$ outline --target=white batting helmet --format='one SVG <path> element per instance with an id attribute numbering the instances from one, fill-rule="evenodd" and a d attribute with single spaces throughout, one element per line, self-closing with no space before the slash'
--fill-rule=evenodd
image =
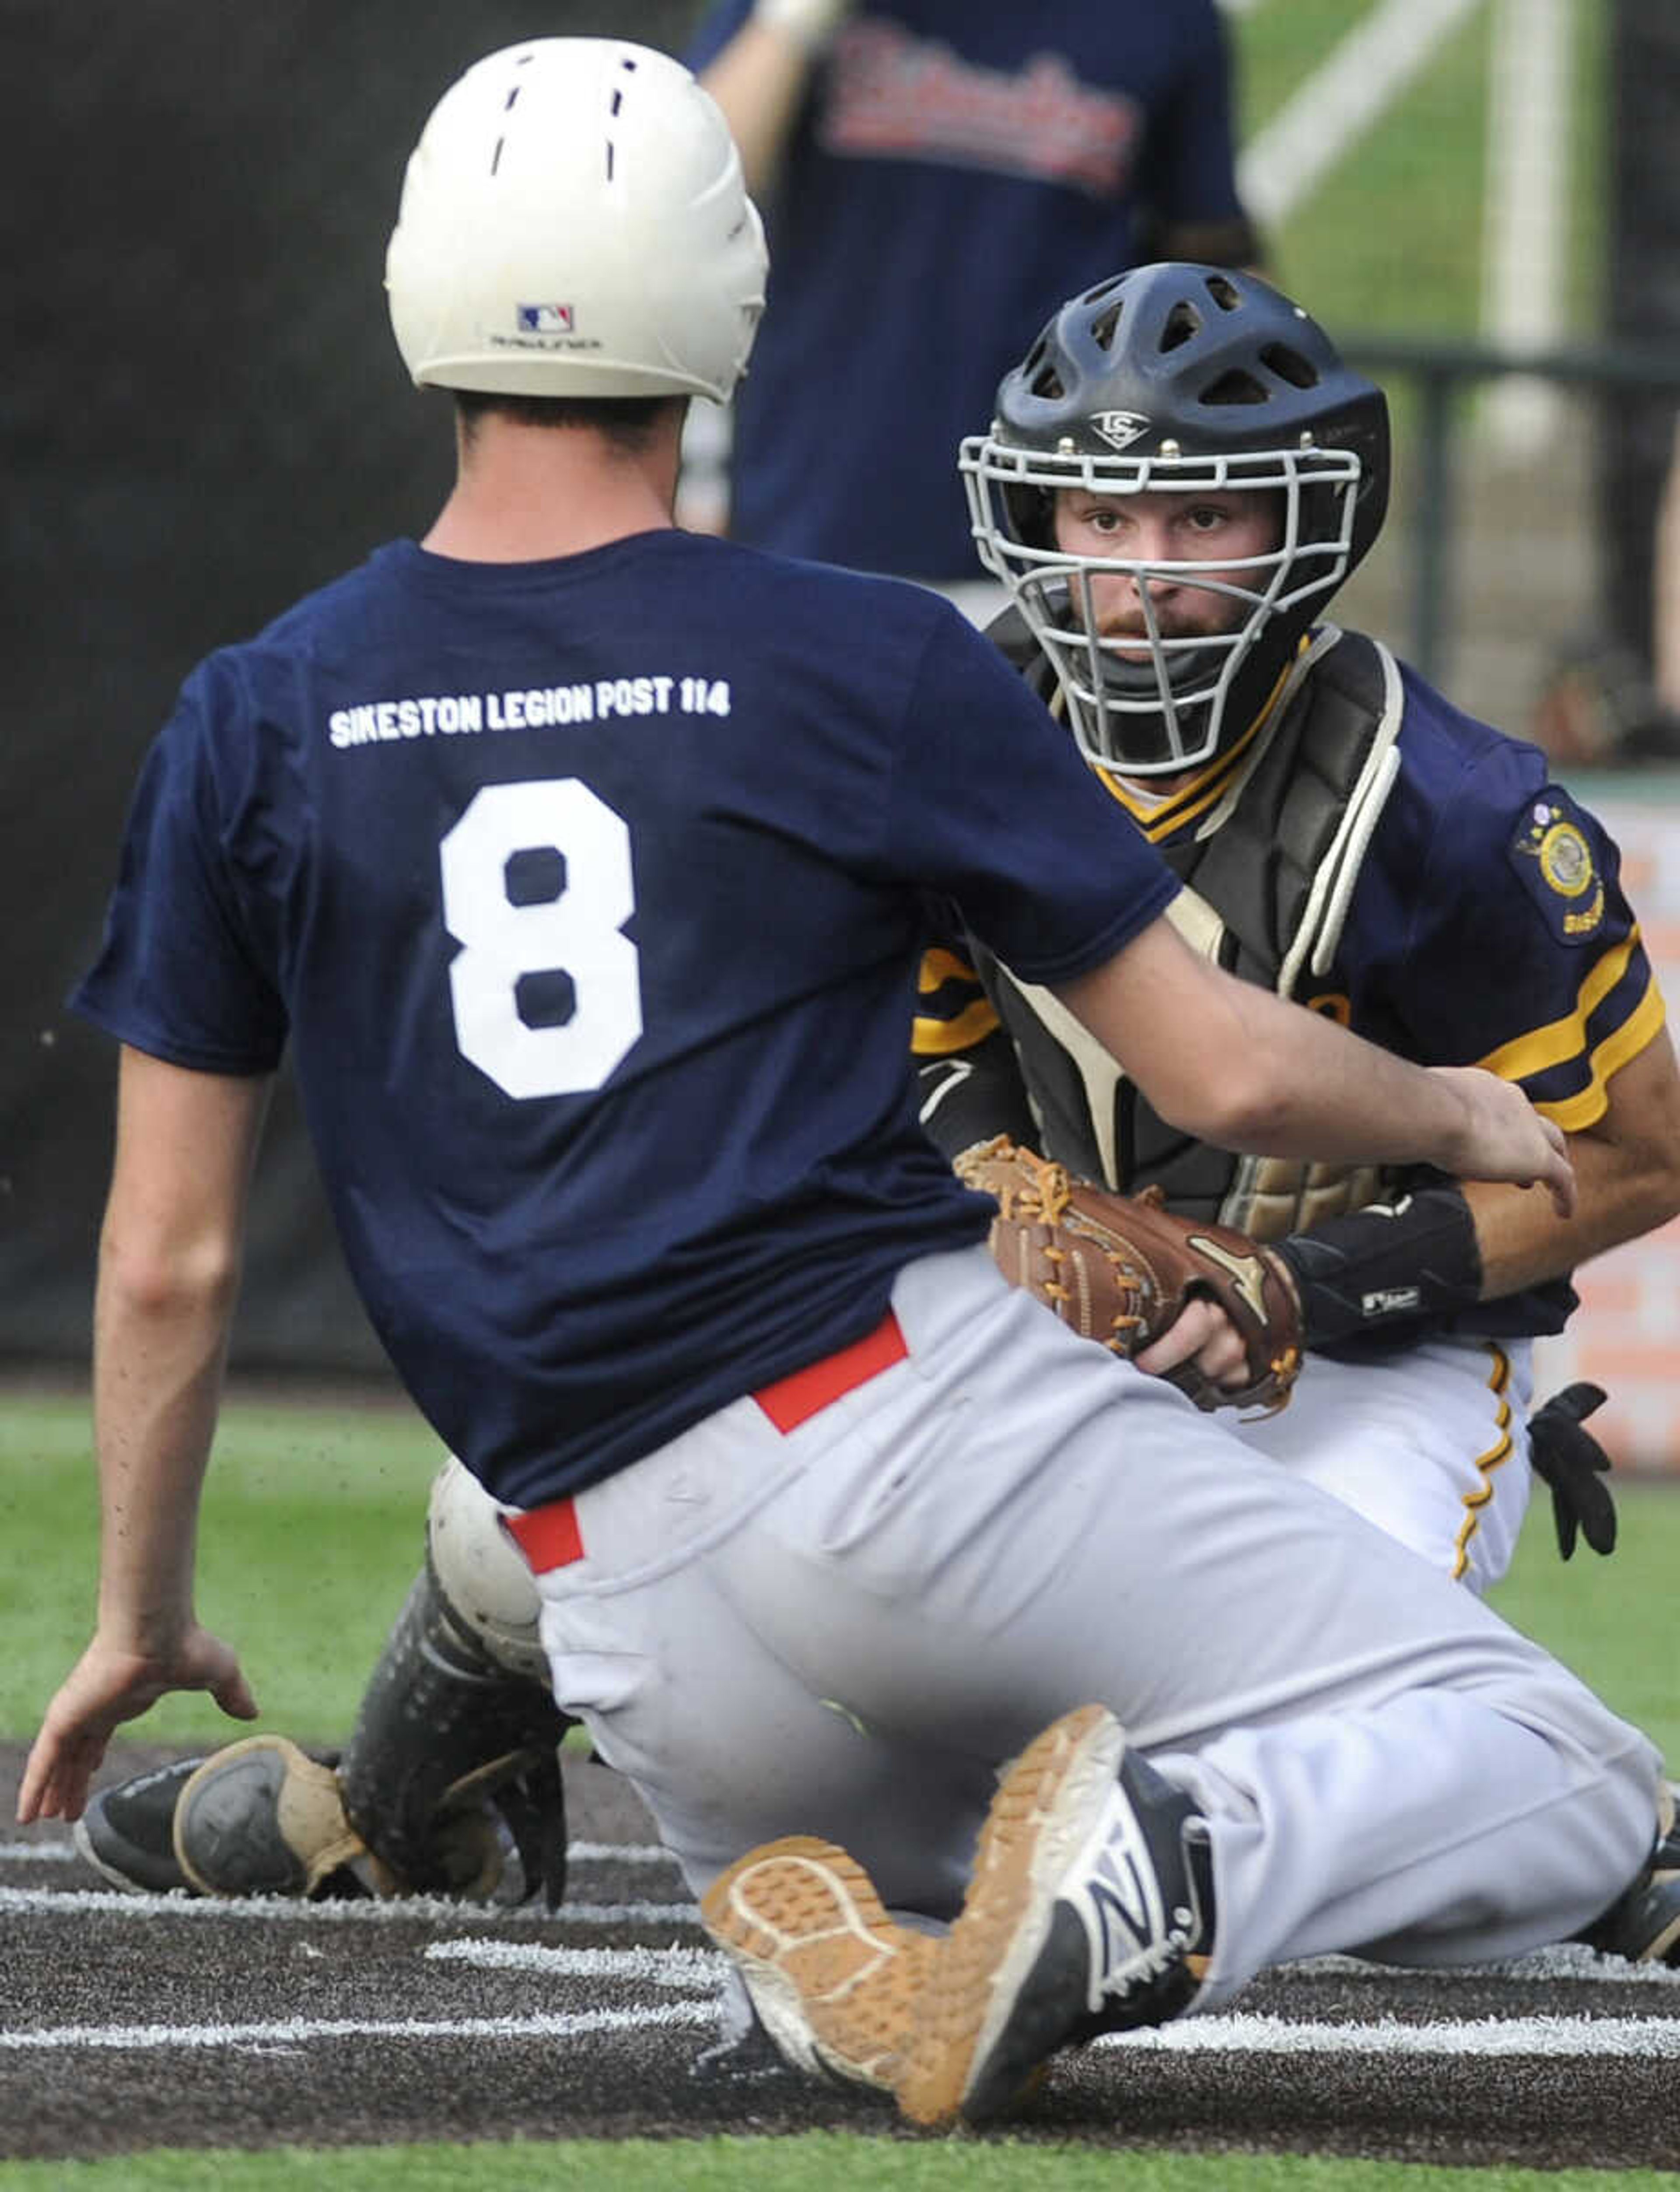
<path id="1" fill-rule="evenodd" d="M 481 59 L 447 90 L 431 113 L 409 163 L 386 265 L 386 284 L 396 339 L 414 382 L 496 394 L 582 398 L 698 394 L 723 402 L 744 368 L 763 305 L 767 260 L 759 216 L 745 191 L 738 155 L 720 109 L 686 70 L 666 54 L 621 39 L 564 37 L 532 40 Z"/>

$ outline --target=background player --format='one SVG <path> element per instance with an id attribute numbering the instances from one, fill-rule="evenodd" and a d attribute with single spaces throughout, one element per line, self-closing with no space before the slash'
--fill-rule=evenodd
<path id="1" fill-rule="evenodd" d="M 772 257 L 772 311 L 734 408 L 731 530 L 753 545 L 982 592 L 948 452 L 987 410 L 999 378 L 1042 318 L 1043 301 L 1139 258 L 1171 254 L 1242 264 L 1259 255 L 1234 186 L 1228 55 L 1214 1 L 1052 0 L 1028 9 L 983 0 L 721 0 L 705 13 L 686 57 L 722 107 L 742 151 L 749 188 L 766 207 Z M 891 450 L 890 465 L 859 465 L 858 449 Z"/>
<path id="2" fill-rule="evenodd" d="M 726 395 L 748 355 L 762 292 L 762 245 L 721 116 L 674 63 L 617 41 L 549 40 L 493 54 L 445 94 L 412 158 L 387 269 L 397 338 L 414 377 L 458 389 L 458 482 L 423 545 L 399 542 L 194 674 L 144 769 L 104 949 L 78 1002 L 122 1042 L 116 1159 L 101 1246 L 94 1379 L 103 1516 L 99 1628 L 48 1710 L 22 1780 L 20 1816 L 75 1815 L 112 1729 L 171 1688 L 207 1687 L 236 1717 L 255 1710 L 234 1655 L 193 1618 L 193 1553 L 267 1080 L 289 1038 L 325 1183 L 371 1318 L 436 1431 L 500 1499 L 538 1581 L 554 1697 L 632 1778 L 786 2049 L 891 2086 L 919 2121 L 988 2116 L 1062 2040 L 1224 1999 L 1267 1962 L 1339 1944 L 1432 1962 L 1513 1951 L 1586 1921 L 1632 1877 L 1646 1849 L 1653 1751 L 1551 1659 L 1334 1502 L 1259 1464 L 1168 1388 L 1079 1341 L 1004 1283 L 981 1246 L 988 1217 L 920 1134 L 901 1035 L 931 891 L 952 897 L 1002 959 L 1057 990 L 1185 1133 L 1236 1145 L 1534 1181 L 1566 1212 L 1574 1188 L 1558 1133 L 1492 1075 L 1412 1066 L 1199 960 L 1164 917 L 1176 887 L 1005 665 L 931 595 L 679 534 L 669 522 L 686 397 Z M 840 1918 L 885 1949 L 882 1982 L 823 2000 L 796 1951 Z M 890 1929 L 856 1858 L 909 1911 L 954 1920 L 948 1944 Z M 1128 1943 L 1107 1928 L 1113 1865 L 1144 1890 Z M 1029 816 L 996 793 L 1026 756 L 1038 785 Z"/>

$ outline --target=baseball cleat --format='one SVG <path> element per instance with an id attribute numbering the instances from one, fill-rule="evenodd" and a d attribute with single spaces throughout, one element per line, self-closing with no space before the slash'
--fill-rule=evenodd
<path id="1" fill-rule="evenodd" d="M 750 1851 L 721 1874 L 702 1898 L 701 1912 L 709 1935 L 734 1960 L 760 2020 L 783 2058 L 806 2071 L 880 2090 L 894 2091 L 920 1996 L 943 1944 L 892 1921 L 863 1868 L 841 1848 L 817 1838 L 796 1835 Z"/>
<path id="2" fill-rule="evenodd" d="M 1068 1714 L 1042 1733 L 1004 1773 L 977 1847 L 973 1878 L 963 1908 L 916 2001 L 914 2030 L 896 2089 L 903 2114 L 924 2126 L 985 2123 L 1008 2113 L 1056 2049 L 1108 2031 L 1165 2022 L 1189 2006 L 1205 1972 L 1214 1920 L 1207 1828 L 1189 1799 L 1127 1750 L 1124 1732 L 1107 1710 L 1091 1704 Z"/>
<path id="3" fill-rule="evenodd" d="M 1637 1880 L 1580 1938 L 1600 1953 L 1618 1955 L 1633 1962 L 1654 1962 L 1680 1968 L 1680 1824 L 1676 1823 L 1672 1791 L 1666 1789 L 1663 1822 L 1651 1859 Z"/>
<path id="4" fill-rule="evenodd" d="M 173 1836 L 175 1807 L 182 1789 L 204 1761 L 194 1756 L 162 1767 L 94 1794 L 73 1830 L 74 1844 L 86 1862 L 108 1882 L 122 1890 L 155 1893 L 196 1892 L 175 1857 Z"/>
<path id="5" fill-rule="evenodd" d="M 384 1894 L 396 1885 L 387 1869 L 371 1856 L 345 1817 L 335 1771 L 282 1737 L 257 1736 L 236 1742 L 204 1760 L 180 1791 L 174 1815 L 174 1853 L 188 1882 L 207 1895 L 221 1897 Z"/>

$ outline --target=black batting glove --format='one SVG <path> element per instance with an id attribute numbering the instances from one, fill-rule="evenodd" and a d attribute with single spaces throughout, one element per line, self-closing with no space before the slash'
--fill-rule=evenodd
<path id="1" fill-rule="evenodd" d="M 1529 1420 L 1530 1464 L 1551 1490 L 1559 1555 L 1566 1562 L 1574 1552 L 1578 1531 L 1591 1548 L 1601 1556 L 1613 1552 L 1616 1542 L 1617 1518 L 1610 1491 L 1602 1477 L 1612 1469 L 1611 1458 L 1584 1425 L 1584 1419 L 1602 1406 L 1607 1396 L 1603 1388 L 1586 1381 L 1569 1384 L 1534 1413 Z"/>

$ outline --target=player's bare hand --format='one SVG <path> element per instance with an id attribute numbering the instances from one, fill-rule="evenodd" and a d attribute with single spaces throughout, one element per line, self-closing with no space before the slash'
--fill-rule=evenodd
<path id="1" fill-rule="evenodd" d="M 1463 1142 L 1448 1168 L 1459 1177 L 1546 1188 L 1560 1219 L 1572 1216 L 1575 1202 L 1575 1179 L 1562 1130 L 1535 1110 L 1520 1087 L 1478 1068 L 1429 1068 L 1437 1076 L 1452 1082 L 1466 1113 Z"/>
<path id="2" fill-rule="evenodd" d="M 103 1760 L 110 1738 L 117 1726 L 144 1713 L 169 1692 L 208 1690 L 222 1710 L 233 1719 L 253 1720 L 259 1710 L 231 1647 L 195 1624 L 165 1659 L 114 1647 L 96 1635 L 50 1703 L 26 1765 L 17 1801 L 17 1821 L 26 1824 L 39 1818 L 78 1818 L 85 1806 L 91 1778 Z"/>
<path id="3" fill-rule="evenodd" d="M 1193 1361 L 1209 1383 L 1235 1391 L 1251 1382 L 1244 1342 L 1234 1324 L 1218 1304 L 1204 1298 L 1189 1301 L 1170 1327 L 1134 1359 L 1137 1367 L 1153 1375 L 1164 1377 Z"/>

